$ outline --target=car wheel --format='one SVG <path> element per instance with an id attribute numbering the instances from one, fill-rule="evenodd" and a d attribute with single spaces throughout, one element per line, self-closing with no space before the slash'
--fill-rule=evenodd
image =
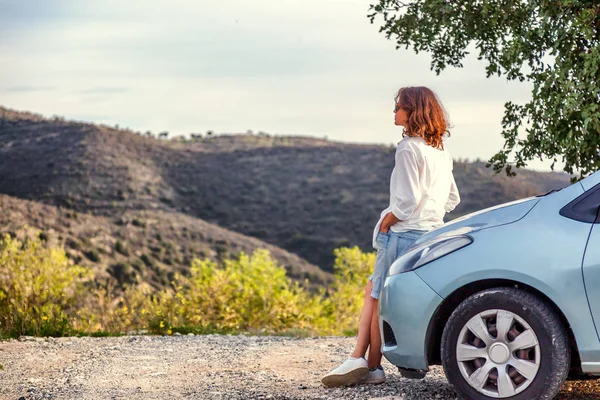
<path id="1" fill-rule="evenodd" d="M 467 298 L 453 312 L 446 324 L 442 335 L 441 348 L 442 361 L 447 378 L 461 395 L 468 399 L 510 398 L 514 400 L 537 399 L 553 399 L 568 375 L 570 364 L 570 350 L 567 335 L 558 315 L 551 307 L 535 295 L 513 288 L 496 288 L 482 291 Z"/>

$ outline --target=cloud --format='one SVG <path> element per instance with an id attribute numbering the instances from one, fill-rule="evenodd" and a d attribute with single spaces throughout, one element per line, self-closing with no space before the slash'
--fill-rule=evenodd
<path id="1" fill-rule="evenodd" d="M 105 94 L 124 93 L 129 91 L 132 89 L 129 87 L 92 87 L 86 89 L 78 90 L 77 93 L 86 94 Z"/>
<path id="2" fill-rule="evenodd" d="M 473 56 L 464 61 L 464 69 L 450 69 L 437 76 L 431 71 L 429 55 L 396 48 L 367 19 L 368 2 L 361 0 L 229 0 L 211 1 L 181 0 L 115 1 L 76 2 L 65 0 L 23 0 L 12 2 L 0 0 L 0 71 L 0 88 L 5 88 L 2 98 L 4 105 L 51 115 L 58 114 L 71 118 L 102 116 L 102 122 L 146 130 L 168 130 L 176 134 L 210 130 L 221 132 L 244 132 L 248 130 L 326 136 L 336 140 L 376 143 L 393 143 L 398 141 L 399 129 L 392 124 L 393 97 L 400 86 L 425 84 L 437 92 L 448 110 L 455 126 L 449 146 L 456 157 L 488 157 L 501 147 L 500 126 L 504 102 L 511 100 L 522 102 L 529 98 L 530 86 L 496 78 L 486 79 L 484 65 Z"/>
<path id="3" fill-rule="evenodd" d="M 58 89 L 56 87 L 44 86 L 9 86 L 5 88 L 5 91 L 10 92 L 31 92 L 50 91 L 54 91 Z"/>

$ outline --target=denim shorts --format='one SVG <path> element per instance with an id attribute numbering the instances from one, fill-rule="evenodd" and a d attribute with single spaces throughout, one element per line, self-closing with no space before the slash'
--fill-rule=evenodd
<path id="1" fill-rule="evenodd" d="M 377 251 L 373 274 L 368 278 L 373 284 L 371 295 L 374 299 L 378 299 L 382 286 L 390 267 L 395 260 L 399 257 L 402 252 L 427 231 L 415 230 L 400 232 L 394 232 L 390 230 L 387 234 L 381 232 L 377 233 L 375 250 Z"/>

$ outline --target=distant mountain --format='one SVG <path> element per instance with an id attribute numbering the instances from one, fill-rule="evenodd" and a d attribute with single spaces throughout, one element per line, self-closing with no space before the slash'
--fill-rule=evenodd
<path id="1" fill-rule="evenodd" d="M 181 213 L 207 221 L 236 232 L 255 237 L 296 254 L 328 272 L 332 269 L 333 249 L 343 246 L 357 245 L 366 250 L 370 249 L 372 230 L 381 210 L 387 206 L 389 178 L 393 165 L 394 148 L 390 146 L 349 144 L 305 137 L 273 136 L 262 134 L 196 136 L 193 140 L 161 140 L 103 126 L 64 121 L 59 118 L 45 119 L 37 115 L 0 109 L 0 171 L 0 193 L 106 217 L 117 217 L 128 211 L 146 210 Z M 516 177 L 496 176 L 481 163 L 455 162 L 455 175 L 463 201 L 449 218 L 515 199 L 542 193 L 569 185 L 569 177 L 562 173 L 545 173 L 523 170 Z"/>

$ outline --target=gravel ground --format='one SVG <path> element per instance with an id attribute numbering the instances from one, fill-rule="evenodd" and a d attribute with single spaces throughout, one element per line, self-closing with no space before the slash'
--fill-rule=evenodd
<path id="1" fill-rule="evenodd" d="M 401 378 L 392 365 L 384 361 L 388 381 L 382 385 L 327 389 L 321 386 L 319 379 L 349 354 L 356 339 L 332 337 L 309 339 L 272 337 L 214 335 L 190 336 L 165 337 L 151 336 L 131 336 L 111 338 L 25 338 L 0 343 L 0 399 L 12 400 L 65 399 L 241 399 L 369 399 L 373 400 L 428 399 L 457 399 L 456 394 L 446 380 L 440 367 L 434 367 L 424 380 L 417 381 Z M 600 399 L 600 380 L 567 382 L 558 399 Z"/>

